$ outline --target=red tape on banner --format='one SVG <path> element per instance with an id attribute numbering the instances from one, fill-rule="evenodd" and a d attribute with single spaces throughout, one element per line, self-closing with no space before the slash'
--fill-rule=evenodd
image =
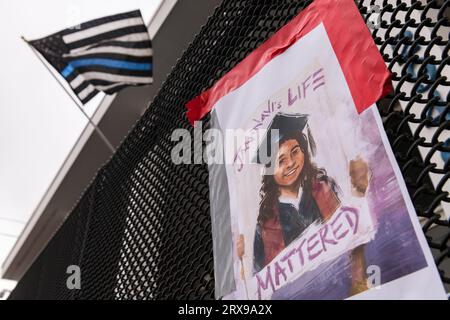
<path id="1" fill-rule="evenodd" d="M 301 38 L 307 34 L 322 22 L 326 30 L 332 46 L 342 69 L 355 104 L 357 111 L 360 113 L 373 104 L 392 90 L 391 75 L 378 49 L 353 0 L 316 0 L 294 18 L 215 83 L 212 87 L 190 101 L 186 104 L 188 120 L 192 125 L 210 112 L 219 99 L 238 88 L 253 76 L 275 57 L 279 55 Z"/>

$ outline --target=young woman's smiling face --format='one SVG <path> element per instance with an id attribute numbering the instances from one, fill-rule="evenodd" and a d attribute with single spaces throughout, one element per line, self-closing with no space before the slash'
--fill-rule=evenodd
<path id="1" fill-rule="evenodd" d="M 304 165 L 304 155 L 297 140 L 295 139 L 289 139 L 282 143 L 279 147 L 275 165 L 274 176 L 275 182 L 281 187 L 291 187 L 297 182 Z"/>

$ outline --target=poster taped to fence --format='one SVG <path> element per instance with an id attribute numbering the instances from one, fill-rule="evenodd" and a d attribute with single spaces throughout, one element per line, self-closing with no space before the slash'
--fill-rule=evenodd
<path id="1" fill-rule="evenodd" d="M 226 299 L 319 299 L 374 298 L 445 298 L 443 287 L 385 133 L 375 102 L 391 90 L 390 75 L 353 1 L 316 0 L 300 14 L 240 63 L 210 89 L 188 104 L 188 117 L 193 122 L 211 110 L 210 126 L 216 141 L 222 141 L 221 151 L 223 162 L 210 163 L 210 193 L 215 263 L 216 294 Z"/>

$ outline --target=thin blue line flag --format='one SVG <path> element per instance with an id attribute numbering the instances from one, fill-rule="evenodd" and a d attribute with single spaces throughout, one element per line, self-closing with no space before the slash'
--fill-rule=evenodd
<path id="1" fill-rule="evenodd" d="M 61 31 L 41 39 L 33 40 L 29 42 L 65 79 L 79 99 L 84 104 L 91 100 L 100 90 L 110 95 L 126 87 L 146 85 L 153 83 L 153 55 L 151 41 L 140 11 L 137 10 L 96 19 Z"/>

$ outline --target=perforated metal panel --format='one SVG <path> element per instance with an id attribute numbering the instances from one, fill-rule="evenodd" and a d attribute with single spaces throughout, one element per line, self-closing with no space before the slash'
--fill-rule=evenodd
<path id="1" fill-rule="evenodd" d="M 178 62 L 146 112 L 112 158 L 98 173 L 95 179 L 53 239 L 20 281 L 10 297 L 14 299 L 30 298 L 89 299 L 213 299 L 214 295 L 212 244 L 209 208 L 208 172 L 206 165 L 173 165 L 170 156 L 173 145 L 170 138 L 173 130 L 180 127 L 192 130 L 185 116 L 185 104 L 216 81 L 304 8 L 311 1 L 275 0 L 226 0 L 216 10 Z M 370 6 L 378 4 L 381 11 L 381 27 L 372 30 L 373 36 L 393 74 L 395 92 L 378 103 L 389 139 L 404 176 L 418 215 L 423 219 L 424 228 L 444 282 L 450 284 L 449 249 L 450 228 L 447 220 L 439 219 L 442 202 L 450 202 L 448 190 L 450 144 L 449 139 L 449 93 L 450 83 L 445 76 L 449 71 L 449 1 L 402 1 L 359 1 L 358 5 L 363 16 L 372 11 L 375 17 L 378 8 Z M 80 265 L 82 272 L 82 290 L 67 290 L 65 269 L 71 264 Z M 436 175 L 434 182 L 429 179 L 429 173 Z"/>

